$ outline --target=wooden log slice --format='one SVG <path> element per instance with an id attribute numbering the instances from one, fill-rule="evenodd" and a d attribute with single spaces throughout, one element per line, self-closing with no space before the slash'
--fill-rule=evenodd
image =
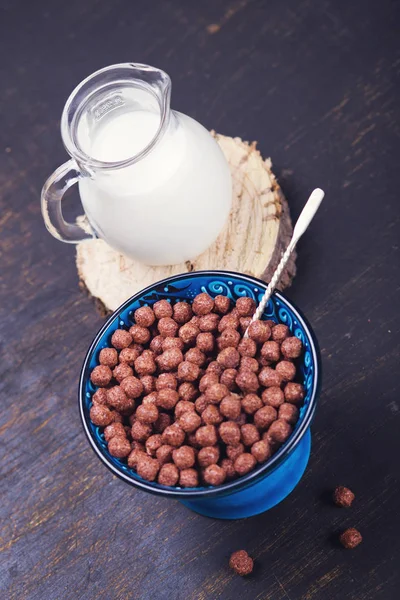
<path id="1" fill-rule="evenodd" d="M 231 214 L 228 223 L 212 246 L 193 261 L 171 266 L 150 267 L 128 258 L 109 246 L 101 238 L 78 243 L 76 260 L 80 284 L 96 301 L 96 305 L 104 314 L 115 309 L 132 295 L 155 282 L 178 273 L 207 269 L 225 269 L 248 274 L 268 281 L 277 265 L 292 235 L 292 226 L 288 205 L 273 173 L 270 159 L 263 160 L 254 142 L 250 144 L 237 137 L 233 138 L 211 132 L 225 154 L 231 170 L 233 182 L 233 197 Z M 279 289 L 289 286 L 296 272 L 294 252 L 282 276 Z"/>

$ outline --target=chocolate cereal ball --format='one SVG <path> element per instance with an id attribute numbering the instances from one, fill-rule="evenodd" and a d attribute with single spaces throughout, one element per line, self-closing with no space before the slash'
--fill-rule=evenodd
<path id="1" fill-rule="evenodd" d="M 90 410 L 90 418 L 94 425 L 104 427 L 108 425 L 113 422 L 113 415 L 107 406 L 102 405 L 98 404 L 93 404 Z"/>
<path id="2" fill-rule="evenodd" d="M 104 438 L 106 442 L 110 442 L 108 441 L 113 437 L 119 436 L 120 437 L 126 437 L 126 435 L 124 427 L 121 423 L 112 423 L 104 428 Z"/>
<path id="3" fill-rule="evenodd" d="M 259 381 L 257 375 L 251 371 L 247 370 L 241 369 L 238 374 L 236 378 L 236 383 L 241 390 L 245 393 L 255 393 L 259 388 Z"/>
<path id="4" fill-rule="evenodd" d="M 199 366 L 200 367 L 204 365 L 206 361 L 206 356 L 198 347 L 194 347 L 189 349 L 186 353 L 184 357 L 185 361 L 191 362 Z"/>
<path id="5" fill-rule="evenodd" d="M 179 327 L 175 320 L 170 317 L 164 317 L 159 320 L 157 325 L 159 333 L 164 337 L 175 337 L 178 331 Z"/>
<path id="6" fill-rule="evenodd" d="M 125 435 L 123 436 L 116 436 L 111 438 L 108 443 L 108 450 L 111 455 L 117 458 L 125 458 L 130 454 L 131 450 L 131 446 Z"/>
<path id="7" fill-rule="evenodd" d="M 141 458 L 146 456 L 145 452 L 142 450 L 134 448 L 130 453 L 127 460 L 128 466 L 131 468 L 136 469 L 138 463 Z"/>
<path id="8" fill-rule="evenodd" d="M 230 299 L 226 296 L 221 295 L 217 295 L 214 300 L 214 308 L 216 312 L 222 315 L 224 315 L 228 313 L 230 309 Z"/>
<path id="9" fill-rule="evenodd" d="M 220 318 L 217 314 L 213 313 L 208 314 L 200 317 L 198 325 L 201 332 L 212 332 L 217 331 L 218 326 Z"/>
<path id="10" fill-rule="evenodd" d="M 270 406 L 264 406 L 257 411 L 254 415 L 254 423 L 257 428 L 261 430 L 268 429 L 273 422 L 277 419 L 277 413 L 276 409 Z"/>
<path id="11" fill-rule="evenodd" d="M 240 398 L 238 395 L 231 394 L 225 397 L 224 397 L 220 404 L 219 409 L 221 414 L 230 420 L 235 420 L 239 418 L 241 411 L 241 407 L 242 409 Z M 204 414 L 203 417 L 204 420 Z"/>
<path id="12" fill-rule="evenodd" d="M 270 446 L 266 440 L 261 440 L 254 443 L 251 448 L 251 453 L 259 463 L 264 462 L 269 459 L 272 453 Z"/>
<path id="13" fill-rule="evenodd" d="M 225 368 L 237 368 L 240 362 L 240 355 L 237 350 L 233 347 L 229 347 L 223 349 L 217 356 L 217 362 Z"/>
<path id="14" fill-rule="evenodd" d="M 215 384 L 208 386 L 205 391 L 205 396 L 208 403 L 216 404 L 220 403 L 225 396 L 229 395 L 229 389 L 224 385 L 219 383 L 215 383 Z"/>
<path id="15" fill-rule="evenodd" d="M 143 345 L 149 342 L 151 336 L 150 331 L 146 328 L 136 324 L 135 324 L 130 327 L 129 332 L 131 334 L 132 338 L 135 343 Z"/>
<path id="16" fill-rule="evenodd" d="M 143 327 L 147 328 L 152 326 L 155 321 L 155 315 L 152 309 L 148 306 L 144 306 L 135 310 L 134 315 L 134 319 L 136 324 Z"/>
<path id="17" fill-rule="evenodd" d="M 292 381 L 296 374 L 296 369 L 295 365 L 291 362 L 283 360 L 276 364 L 275 370 L 280 376 L 283 381 Z"/>
<path id="18" fill-rule="evenodd" d="M 141 442 L 145 442 L 149 438 L 152 433 L 152 429 L 151 425 L 143 423 L 138 420 L 136 420 L 133 424 L 131 428 L 131 433 L 132 439 Z"/>
<path id="19" fill-rule="evenodd" d="M 212 333 L 202 332 L 197 335 L 196 341 L 196 345 L 198 349 L 207 354 L 212 352 L 214 348 L 215 342 L 214 335 L 213 337 Z"/>
<path id="20" fill-rule="evenodd" d="M 140 397 L 144 391 L 144 387 L 142 381 L 136 377 L 131 375 L 125 378 L 121 381 L 120 387 L 128 397 L 134 399 Z"/>
<path id="21" fill-rule="evenodd" d="M 135 414 L 138 421 L 144 424 L 151 424 L 157 421 L 159 414 L 157 407 L 153 404 L 144 405 L 138 406 Z"/>
<path id="22" fill-rule="evenodd" d="M 107 404 L 107 390 L 104 388 L 98 388 L 96 392 L 93 394 L 92 398 L 92 402 L 96 404 L 105 405 Z"/>
<path id="23" fill-rule="evenodd" d="M 257 352 L 257 346 L 255 342 L 255 341 L 250 338 L 243 338 L 238 345 L 238 351 L 241 356 L 244 357 L 244 356 L 254 358 Z"/>
<path id="24" fill-rule="evenodd" d="M 202 412 L 201 414 L 201 418 L 204 424 L 209 425 L 218 425 L 223 421 L 223 417 L 218 407 L 212 404 L 208 404 Z"/>
<path id="25" fill-rule="evenodd" d="M 161 445 L 156 451 L 156 457 L 160 465 L 164 465 L 164 464 L 172 462 L 172 453 L 174 449 L 172 446 L 168 445 Z"/>
<path id="26" fill-rule="evenodd" d="M 158 433 L 163 433 L 163 432 L 172 422 L 171 416 L 165 413 L 160 413 L 158 418 L 156 422 L 154 423 L 153 428 L 154 426 L 154 431 Z"/>
<path id="27" fill-rule="evenodd" d="M 221 467 L 225 472 L 226 480 L 231 480 L 235 478 L 236 477 L 236 473 L 234 468 L 234 464 L 232 460 L 227 458 L 226 458 L 221 461 Z"/>
<path id="28" fill-rule="evenodd" d="M 181 416 L 186 412 L 195 412 L 195 406 L 193 402 L 187 401 L 179 400 L 176 405 L 174 411 L 175 419 L 180 419 Z"/>
<path id="29" fill-rule="evenodd" d="M 195 412 L 190 411 L 186 411 L 179 417 L 178 422 L 183 431 L 187 433 L 192 433 L 197 430 L 200 426 L 202 421 L 201 417 Z"/>
<path id="30" fill-rule="evenodd" d="M 234 462 L 238 456 L 244 452 L 244 444 L 240 443 L 234 446 L 228 445 L 226 448 L 226 453 L 228 458 Z"/>
<path id="31" fill-rule="evenodd" d="M 134 407 L 134 401 L 126 395 L 123 389 L 119 386 L 115 386 L 107 390 L 107 404 L 118 411 L 123 411 L 128 410 Z"/>
<path id="32" fill-rule="evenodd" d="M 268 341 L 263 344 L 260 352 L 261 356 L 266 360 L 271 362 L 275 362 L 279 361 L 280 355 L 280 347 L 278 343 L 274 341 Z"/>
<path id="33" fill-rule="evenodd" d="M 118 354 L 116 349 L 114 348 L 104 348 L 100 351 L 99 356 L 99 363 L 102 365 L 107 366 L 111 368 L 115 367 L 118 363 Z"/>
<path id="34" fill-rule="evenodd" d="M 114 369 L 112 373 L 113 377 L 120 383 L 127 377 L 129 377 L 133 375 L 133 371 L 131 367 L 127 364 L 126 363 L 122 363 L 117 365 Z"/>
<path id="35" fill-rule="evenodd" d="M 157 405 L 158 393 L 156 392 L 151 392 L 151 393 L 143 397 L 142 401 L 142 405 L 147 406 L 145 405 L 150 405 L 150 404 L 155 406 Z"/>
<path id="36" fill-rule="evenodd" d="M 97 365 L 92 371 L 90 377 L 91 382 L 96 386 L 103 387 L 107 386 L 110 382 L 112 378 L 112 372 L 109 366 L 103 365 Z"/>
<path id="37" fill-rule="evenodd" d="M 264 390 L 261 397 L 264 404 L 271 406 L 277 409 L 284 403 L 284 394 L 280 387 L 273 386 Z"/>
<path id="38" fill-rule="evenodd" d="M 163 431 L 162 436 L 163 443 L 170 445 L 174 447 L 180 447 L 184 443 L 185 437 L 185 432 L 181 428 L 177 422 L 170 425 Z"/>
<path id="39" fill-rule="evenodd" d="M 183 355 L 181 351 L 177 348 L 172 348 L 167 350 L 166 350 L 160 355 L 155 358 L 156 362 L 159 368 L 163 371 L 172 371 L 176 370 L 183 360 Z"/>
<path id="40" fill-rule="evenodd" d="M 229 328 L 232 329 L 238 329 L 239 327 L 239 320 L 238 316 L 231 313 L 222 317 L 218 325 L 218 330 L 221 334 L 225 329 Z"/>
<path id="41" fill-rule="evenodd" d="M 260 435 L 258 430 L 256 426 L 252 424 L 244 424 L 241 428 L 241 440 L 245 446 L 251 446 L 260 440 Z"/>
<path id="42" fill-rule="evenodd" d="M 195 315 L 205 315 L 212 312 L 214 305 L 214 301 L 208 294 L 204 293 L 199 293 L 194 299 L 192 305 L 192 309 Z"/>
<path id="43" fill-rule="evenodd" d="M 240 341 L 240 333 L 235 329 L 227 327 L 221 334 L 217 341 L 219 349 L 222 350 L 229 347 L 237 348 Z"/>
<path id="44" fill-rule="evenodd" d="M 207 406 L 208 406 L 208 402 L 205 396 L 205 395 L 202 394 L 196 399 L 195 404 L 195 408 L 197 412 L 197 413 L 202 414 Z"/>
<path id="45" fill-rule="evenodd" d="M 111 410 L 113 421 L 115 423 L 123 423 L 123 416 L 119 412 L 115 410 Z M 134 410 L 134 405 L 133 408 Z"/>
<path id="46" fill-rule="evenodd" d="M 263 367 L 258 376 L 259 381 L 262 386 L 267 387 L 280 387 L 282 383 L 282 379 L 278 372 L 276 372 L 273 368 L 269 367 Z"/>
<path id="47" fill-rule="evenodd" d="M 171 304 L 166 300 L 160 300 L 155 303 L 152 308 L 157 319 L 161 319 L 165 317 L 172 317 L 173 313 L 173 310 Z"/>
<path id="48" fill-rule="evenodd" d="M 203 474 L 203 478 L 206 484 L 214 486 L 221 485 L 225 481 L 226 475 L 225 470 L 221 467 L 216 464 L 210 464 L 205 470 Z"/>
<path id="49" fill-rule="evenodd" d="M 159 391 L 163 389 L 167 389 L 176 390 L 177 388 L 177 378 L 171 373 L 161 373 L 158 377 L 155 383 L 156 390 Z"/>
<path id="50" fill-rule="evenodd" d="M 157 456 L 156 455 L 157 450 L 162 446 L 162 438 L 161 434 L 155 434 L 153 435 L 152 435 L 146 440 L 145 445 L 146 450 L 147 454 L 153 457 Z"/>
<path id="51" fill-rule="evenodd" d="M 168 463 L 162 465 L 159 472 L 158 477 L 158 482 L 159 484 L 171 487 L 176 485 L 179 480 L 179 470 L 174 464 Z"/>
<path id="52" fill-rule="evenodd" d="M 290 425 L 295 425 L 298 420 L 299 416 L 299 410 L 295 405 L 284 402 L 279 408 L 278 414 L 278 418 L 287 421 Z"/>
<path id="53" fill-rule="evenodd" d="M 138 357 L 135 361 L 134 366 L 135 370 L 138 375 L 151 375 L 155 372 L 157 368 L 156 364 L 154 360 L 150 355 L 142 355 Z"/>
<path id="54" fill-rule="evenodd" d="M 286 402 L 297 405 L 297 406 L 302 404 L 305 394 L 304 388 L 302 384 L 292 382 L 288 382 L 284 389 L 284 394 Z"/>
<path id="55" fill-rule="evenodd" d="M 187 345 L 195 345 L 196 339 L 200 332 L 200 330 L 198 326 L 194 324 L 189 322 L 179 328 L 179 332 L 178 334 L 183 343 Z"/>
<path id="56" fill-rule="evenodd" d="M 163 350 L 163 343 L 164 339 L 161 335 L 157 335 L 151 340 L 150 344 L 150 348 L 154 353 L 154 354 L 158 355 L 162 354 Z"/>
<path id="57" fill-rule="evenodd" d="M 282 419 L 278 419 L 273 422 L 270 426 L 268 430 L 268 434 L 272 440 L 281 444 L 285 442 L 289 437 L 292 431 L 291 425 L 286 421 Z"/>
<path id="58" fill-rule="evenodd" d="M 112 334 L 111 342 L 114 347 L 119 350 L 126 348 L 131 344 L 133 340 L 131 334 L 127 331 L 122 329 L 118 329 Z"/>
<path id="59" fill-rule="evenodd" d="M 186 302 L 177 302 L 173 308 L 173 317 L 176 322 L 181 325 L 188 322 L 192 318 L 193 314 L 191 306 Z"/>
<path id="60" fill-rule="evenodd" d="M 350 489 L 343 486 L 339 486 L 335 489 L 333 497 L 334 501 L 337 506 L 342 507 L 349 508 L 352 504 L 355 498 L 354 493 Z"/>
<path id="61" fill-rule="evenodd" d="M 185 469 L 193 467 L 195 463 L 195 453 L 192 447 L 183 445 L 179 448 L 173 450 L 172 457 L 173 461 L 178 468 L 179 469 Z"/>
<path id="62" fill-rule="evenodd" d="M 139 349 L 139 345 L 135 344 L 134 347 L 131 347 L 125 348 L 120 351 L 119 358 L 119 362 L 123 364 L 124 363 L 129 364 L 127 365 L 133 366 L 134 362 L 138 357 L 141 353 L 141 349 Z"/>
<path id="63" fill-rule="evenodd" d="M 234 467 L 236 472 L 239 476 L 243 476 L 253 470 L 256 465 L 256 458 L 251 454 L 246 452 L 239 455 L 234 462 Z"/>
<path id="64" fill-rule="evenodd" d="M 252 320 L 252 317 L 240 317 L 239 320 L 239 329 L 242 334 L 243 335 L 244 335 L 248 328 Z"/>
<path id="65" fill-rule="evenodd" d="M 199 391 L 202 393 L 206 391 L 208 387 L 219 383 L 219 377 L 216 373 L 210 372 L 206 372 L 206 374 L 200 379 L 199 386 Z"/>
<path id="66" fill-rule="evenodd" d="M 179 485 L 184 488 L 191 487 L 197 487 L 199 483 L 198 475 L 197 470 L 193 468 L 188 468 L 190 469 L 185 469 L 180 471 L 179 480 Z"/>
<path id="67" fill-rule="evenodd" d="M 339 539 L 342 545 L 347 549 L 352 549 L 359 545 L 362 541 L 362 537 L 360 533 L 357 529 L 353 528 L 348 528 L 340 535 Z"/>
<path id="68" fill-rule="evenodd" d="M 229 564 L 230 568 L 234 570 L 238 575 L 243 576 L 249 575 L 253 571 L 254 563 L 251 558 L 245 550 L 240 550 L 233 553 L 230 558 Z"/>
<path id="69" fill-rule="evenodd" d="M 148 481 L 154 481 L 156 478 L 160 467 L 158 461 L 148 456 L 144 455 L 145 456 L 140 456 L 137 463 L 136 470 L 139 476 Z"/>
<path id="70" fill-rule="evenodd" d="M 236 308 L 240 316 L 241 317 L 245 317 L 253 315 L 256 309 L 256 302 L 252 298 L 246 297 L 239 297 L 236 302 Z"/>
<path id="71" fill-rule="evenodd" d="M 214 446 L 217 442 L 217 431 L 214 425 L 205 425 L 198 428 L 195 434 L 195 438 L 197 443 L 202 447 L 209 446 Z"/>
<path id="72" fill-rule="evenodd" d="M 289 327 L 283 324 L 279 324 L 272 327 L 271 336 L 272 334 L 272 339 L 280 344 L 287 338 L 289 337 L 290 333 Z"/>
<path id="73" fill-rule="evenodd" d="M 246 414 L 252 415 L 264 405 L 261 399 L 258 395 L 252 393 L 244 396 L 241 403 L 243 409 Z"/>
<path id="74" fill-rule="evenodd" d="M 264 321 L 256 320 L 250 324 L 248 332 L 249 337 L 259 344 L 263 344 L 265 342 L 270 338 L 271 334 L 271 329 Z"/>
<path id="75" fill-rule="evenodd" d="M 182 351 L 183 351 L 184 347 L 184 344 L 182 340 L 178 337 L 164 337 L 166 338 L 162 338 L 162 350 L 164 351 L 168 350 L 172 348 L 177 348 Z"/>
<path id="76" fill-rule="evenodd" d="M 259 372 L 260 366 L 258 361 L 254 358 L 249 357 L 247 356 L 243 356 L 240 361 L 240 363 L 239 370 L 250 371 L 257 374 Z"/>
<path id="77" fill-rule="evenodd" d="M 297 358 L 301 355 L 302 349 L 302 343 L 300 339 L 294 336 L 286 338 L 282 343 L 281 348 L 282 355 L 286 358 L 293 359 Z"/>
<path id="78" fill-rule="evenodd" d="M 238 424 L 232 421 L 227 421 L 222 423 L 219 427 L 219 434 L 222 440 L 225 444 L 234 446 L 240 443 L 241 435 L 240 429 Z"/>
<path id="79" fill-rule="evenodd" d="M 178 370 L 178 379 L 182 381 L 190 382 L 194 382 L 199 378 L 200 374 L 200 368 L 196 364 L 186 361 L 179 363 Z"/>
<path id="80" fill-rule="evenodd" d="M 220 378 L 220 383 L 224 385 L 231 391 L 235 390 L 236 388 L 236 377 L 238 373 L 236 369 L 225 369 L 221 375 Z"/>
<path id="81" fill-rule="evenodd" d="M 220 451 L 218 446 L 207 446 L 209 447 L 204 447 L 199 450 L 197 458 L 200 467 L 205 468 L 209 466 L 218 462 L 220 455 Z"/>
<path id="82" fill-rule="evenodd" d="M 213 373 L 219 376 L 221 376 L 224 370 L 224 369 L 217 361 L 213 360 L 208 365 L 206 370 L 206 374 L 209 373 Z"/>

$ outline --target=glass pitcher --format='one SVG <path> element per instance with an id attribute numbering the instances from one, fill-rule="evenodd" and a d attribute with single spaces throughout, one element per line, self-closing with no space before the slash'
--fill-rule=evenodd
<path id="1" fill-rule="evenodd" d="M 219 146 L 206 129 L 192 118 L 170 109 L 171 80 L 165 72 L 147 65 L 128 63 L 107 67 L 96 72 L 79 84 L 67 100 L 61 119 L 61 134 L 65 147 L 71 158 L 51 175 L 43 187 L 41 198 L 43 219 L 50 233 L 60 240 L 73 244 L 98 236 L 123 254 L 150 265 L 170 265 L 192 260 L 210 246 L 226 223 L 231 206 L 232 187 L 229 167 Z M 65 222 L 62 213 L 62 200 L 65 191 L 77 182 L 86 218 L 80 225 Z"/>

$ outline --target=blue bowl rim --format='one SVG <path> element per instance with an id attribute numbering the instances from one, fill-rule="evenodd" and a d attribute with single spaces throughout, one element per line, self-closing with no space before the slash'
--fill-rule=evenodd
<path id="1" fill-rule="evenodd" d="M 321 385 L 321 360 L 318 342 L 310 325 L 300 310 L 281 292 L 275 291 L 274 295 L 286 304 L 294 313 L 306 332 L 309 339 L 315 366 L 315 373 L 311 398 L 305 414 L 299 427 L 294 432 L 286 443 L 265 463 L 260 465 L 248 474 L 219 486 L 203 488 L 176 488 L 164 486 L 143 480 L 136 479 L 127 475 L 112 464 L 102 452 L 94 440 L 88 427 L 84 413 L 84 401 L 86 394 L 84 389 L 85 379 L 85 373 L 92 353 L 102 336 L 118 315 L 141 296 L 152 291 L 154 287 L 190 277 L 220 275 L 237 277 L 259 287 L 266 289 L 266 282 L 252 276 L 232 271 L 222 270 L 203 270 L 174 275 L 159 281 L 139 291 L 121 305 L 110 315 L 93 340 L 85 356 L 79 379 L 79 411 L 84 431 L 93 450 L 102 463 L 116 476 L 126 482 L 142 490 L 159 496 L 186 499 L 207 498 L 231 494 L 253 485 L 268 475 L 280 465 L 296 447 L 306 432 L 313 418 Z"/>

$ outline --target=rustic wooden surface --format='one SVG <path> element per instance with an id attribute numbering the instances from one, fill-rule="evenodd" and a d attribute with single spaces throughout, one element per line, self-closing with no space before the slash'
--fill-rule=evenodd
<path id="1" fill-rule="evenodd" d="M 130 1 L 80 0 L 35 2 L 3 0 L 0 18 L 0 262 L 1 287 L 0 316 L 1 525 L 0 596 L 6 600 L 187 600 L 230 599 L 257 600 L 393 600 L 399 594 L 399 455 L 400 451 L 399 304 L 399 102 L 397 80 L 400 63 L 398 44 L 399 3 L 391 1 L 276 0 Z M 102 321 L 78 289 L 73 248 L 53 240 L 44 229 L 39 210 L 40 187 L 50 172 L 66 158 L 59 136 L 59 119 L 63 103 L 74 85 L 98 67 L 128 59 L 162 66 L 173 80 L 173 106 L 223 133 L 258 140 L 263 155 L 272 155 L 279 179 L 296 218 L 309 191 L 318 184 L 328 192 L 317 218 L 299 247 L 298 274 L 289 296 L 305 310 L 320 340 L 324 366 L 324 382 L 319 409 L 313 425 L 313 448 L 309 468 L 295 492 L 271 512 L 246 521 L 220 522 L 194 515 L 179 504 L 139 493 L 111 476 L 89 448 L 80 425 L 77 407 L 77 380 L 85 352 Z M 257 559 L 255 576 L 243 581 L 226 568 L 229 553 L 244 547 Z M 352 486 L 358 498 L 348 512 L 328 505 L 325 492 L 340 482 Z M 343 526 L 358 526 L 365 539 L 354 552 L 337 547 L 332 536 Z"/>

